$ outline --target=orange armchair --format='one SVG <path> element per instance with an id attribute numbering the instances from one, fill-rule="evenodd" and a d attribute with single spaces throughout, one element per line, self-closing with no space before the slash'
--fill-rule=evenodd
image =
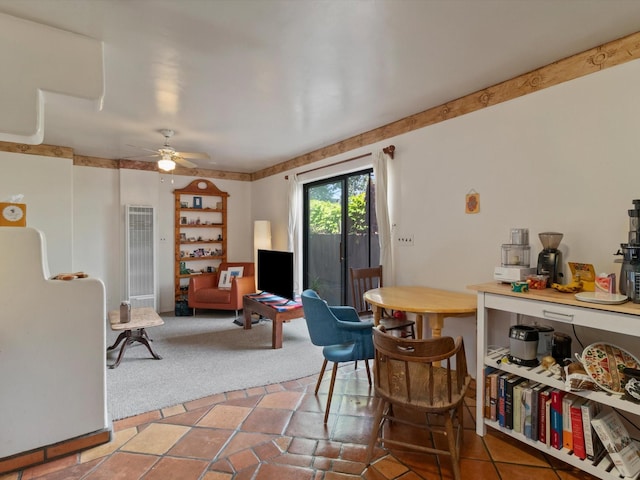
<path id="1" fill-rule="evenodd" d="M 189 282 L 188 293 L 188 306 L 193 309 L 200 308 L 205 309 L 234 310 L 237 317 L 238 311 L 242 309 L 244 295 L 256 292 L 255 281 L 255 270 L 254 263 L 250 262 L 244 262 L 226 263 L 221 263 L 216 274 L 191 277 Z M 230 288 L 218 288 L 219 273 L 231 267 L 244 266 L 243 277 L 233 277 Z"/>

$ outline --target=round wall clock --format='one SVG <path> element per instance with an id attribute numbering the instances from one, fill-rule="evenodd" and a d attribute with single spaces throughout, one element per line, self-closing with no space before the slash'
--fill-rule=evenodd
<path id="1" fill-rule="evenodd" d="M 8 205 L 3 208 L 2 213 L 2 217 L 6 220 L 10 222 L 18 222 L 23 219 L 25 213 L 23 207 L 16 205 Z"/>

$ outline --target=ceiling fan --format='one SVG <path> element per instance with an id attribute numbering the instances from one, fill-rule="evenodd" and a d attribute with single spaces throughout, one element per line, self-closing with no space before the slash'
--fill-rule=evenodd
<path id="1" fill-rule="evenodd" d="M 132 145 L 128 145 L 134 147 L 154 153 L 151 155 L 145 155 L 145 157 L 160 157 L 157 162 L 159 169 L 166 172 L 174 170 L 177 163 L 187 168 L 193 168 L 198 166 L 186 158 L 207 160 L 211 158 L 207 153 L 199 152 L 195 153 L 179 152 L 174 149 L 169 143 L 170 138 L 174 135 L 174 131 L 170 129 L 162 129 L 159 131 L 165 138 L 163 146 L 155 150 L 145 148 Z"/>

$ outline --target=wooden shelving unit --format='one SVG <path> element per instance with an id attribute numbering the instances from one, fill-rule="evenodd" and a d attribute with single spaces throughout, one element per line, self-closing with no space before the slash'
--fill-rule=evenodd
<path id="1" fill-rule="evenodd" d="M 193 181 L 183 189 L 174 189 L 175 207 L 174 230 L 175 234 L 174 291 L 175 301 L 186 300 L 187 296 L 188 279 L 196 275 L 203 275 L 212 274 L 217 271 L 219 264 L 227 260 L 227 201 L 229 194 L 220 190 L 210 181 L 203 179 Z"/>

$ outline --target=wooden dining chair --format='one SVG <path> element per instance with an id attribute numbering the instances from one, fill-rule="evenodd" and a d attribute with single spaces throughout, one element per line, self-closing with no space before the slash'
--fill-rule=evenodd
<path id="1" fill-rule="evenodd" d="M 373 317 L 373 312 L 370 304 L 364 301 L 363 295 L 366 291 L 377 288 L 383 287 L 382 266 L 366 268 L 350 268 L 350 272 L 352 296 L 353 305 L 361 318 L 366 318 Z M 384 326 L 386 331 L 396 333 L 400 336 L 406 338 L 415 338 L 415 321 L 404 318 L 404 319 L 395 318 L 383 309 L 380 319 L 380 324 Z"/>
<path id="2" fill-rule="evenodd" d="M 467 366 L 463 338 L 441 337 L 421 340 L 405 339 L 387 334 L 382 327 L 373 328 L 373 340 L 375 352 L 374 371 L 374 394 L 380 399 L 374 418 L 373 429 L 365 457 L 368 466 L 371 462 L 375 445 L 380 440 L 384 446 L 397 446 L 440 455 L 451 455 L 454 479 L 460 480 L 459 459 L 464 430 L 463 425 L 464 398 L 471 381 Z M 433 447 L 422 444 L 410 443 L 402 437 L 384 434 L 384 425 L 386 421 L 425 429 L 435 434 L 443 435 L 447 441 L 447 449 L 435 448 L 439 444 L 434 441 Z M 423 415 L 402 415 L 400 410 L 418 412 Z M 444 422 L 432 422 L 434 414 L 443 417 Z M 416 424 L 416 418 L 424 418 L 422 422 Z"/>

